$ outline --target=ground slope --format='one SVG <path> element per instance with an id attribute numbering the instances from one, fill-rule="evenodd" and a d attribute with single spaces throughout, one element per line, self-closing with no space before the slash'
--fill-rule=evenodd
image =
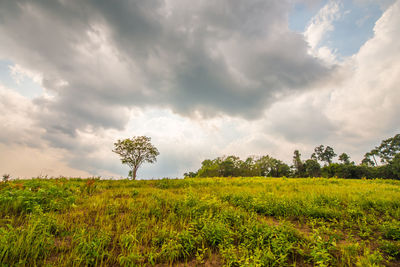
<path id="1" fill-rule="evenodd" d="M 14 181 L 0 184 L 0 265 L 97 266 L 170 266 L 218 266 L 222 265 L 235 266 L 367 266 L 378 265 L 399 266 L 400 260 L 400 182 L 391 180 L 369 180 L 261 178 L 220 178 L 138 181 L 106 181 L 95 179 L 39 179 Z"/>

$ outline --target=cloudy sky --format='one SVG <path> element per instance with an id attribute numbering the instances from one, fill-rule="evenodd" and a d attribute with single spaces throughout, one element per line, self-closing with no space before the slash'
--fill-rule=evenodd
<path id="1" fill-rule="evenodd" d="M 143 166 L 138 173 L 139 178 L 181 177 L 184 172 L 198 169 L 203 159 L 233 154 L 243 157 L 268 154 L 290 163 L 294 149 L 300 149 L 304 160 L 309 157 L 314 147 L 320 144 L 333 146 L 337 153 L 347 152 L 358 163 L 364 153 L 400 131 L 400 0 L 331 0 L 245 0 L 190 1 L 182 0 L 85 0 L 0 0 L 0 173 L 10 173 L 12 177 L 28 177 L 46 175 L 121 177 L 127 175 L 128 169 L 121 165 L 118 156 L 111 151 L 116 140 L 140 135 L 149 136 L 161 153 L 156 164 Z"/>

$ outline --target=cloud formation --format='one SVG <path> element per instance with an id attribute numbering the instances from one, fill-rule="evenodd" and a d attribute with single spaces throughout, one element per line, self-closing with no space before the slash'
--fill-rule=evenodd
<path id="1" fill-rule="evenodd" d="M 145 134 L 151 136 L 162 152 L 156 171 L 144 168 L 143 173 L 149 176 L 179 175 L 199 163 L 203 158 L 229 154 L 245 155 L 270 153 L 277 157 L 290 159 L 291 150 L 299 148 L 309 151 L 319 143 L 335 144 L 341 149 L 354 145 L 349 152 L 359 154 L 373 142 L 398 131 L 400 112 L 394 100 L 399 99 L 399 46 L 399 1 L 392 5 L 382 0 L 383 15 L 376 25 L 373 38 L 364 44 L 358 54 L 340 61 L 335 56 L 333 47 L 320 43 L 334 27 L 332 23 L 343 14 L 338 1 L 329 1 L 310 22 L 304 34 L 291 31 L 288 26 L 288 17 L 295 1 L 189 1 L 179 0 L 120 1 L 36 1 L 17 0 L 1 2 L 0 7 L 0 58 L 14 62 L 13 74 L 30 77 L 44 88 L 44 94 L 31 100 L 4 87 L 0 88 L 0 122 L 8 126 L 0 135 L 0 143 L 39 148 L 45 151 L 65 151 L 62 159 L 74 168 L 94 174 L 122 174 L 119 163 L 110 151 L 115 139 Z M 319 1 L 304 1 L 312 5 Z"/>
<path id="2" fill-rule="evenodd" d="M 364 153 L 378 145 L 380 141 L 396 134 L 399 130 L 400 107 L 397 103 L 400 96 L 398 85 L 400 81 L 400 48 L 398 44 L 400 40 L 400 32 L 397 26 L 400 22 L 400 1 L 398 1 L 385 11 L 374 27 L 374 36 L 363 45 L 358 53 L 342 61 L 333 75 L 334 79 L 329 83 L 325 83 L 322 90 L 305 92 L 299 95 L 295 95 L 277 103 L 269 110 L 270 118 L 266 124 L 268 129 L 272 129 L 275 134 L 283 135 L 289 142 L 302 144 L 308 146 L 308 150 L 319 143 L 332 144 L 340 151 L 347 151 L 354 156 L 355 161 L 359 161 Z"/>
<path id="3" fill-rule="evenodd" d="M 340 12 L 341 6 L 340 2 L 334 1 L 330 1 L 322 8 L 321 8 L 317 15 L 313 17 L 305 31 L 304 35 L 306 39 L 310 46 L 309 53 L 315 56 L 323 59 L 327 62 L 332 64 L 337 62 L 336 57 L 334 51 L 325 45 L 321 45 L 321 43 L 324 39 L 330 32 L 334 30 L 333 22 L 337 20 L 342 16 Z"/>
<path id="4" fill-rule="evenodd" d="M 127 123 L 127 113 L 122 111 L 124 107 L 157 105 L 167 107 L 185 116 L 196 112 L 207 117 L 220 113 L 248 117 L 257 117 L 263 109 L 283 95 L 294 90 L 303 90 L 328 75 L 329 69 L 319 60 L 307 54 L 307 44 L 302 35 L 288 30 L 286 19 L 290 3 L 283 1 L 231 1 L 188 3 L 184 1 L 120 1 L 116 3 L 105 1 L 82 2 L 78 1 L 20 1 L 9 1 L 2 5 L 1 14 L 2 19 L 1 32 L 5 40 L 1 46 L 2 56 L 21 63 L 24 67 L 35 70 L 42 75 L 44 87 L 56 96 L 51 99 L 37 99 L 38 104 L 58 117 L 63 117 L 80 130 L 89 124 L 94 127 L 121 128 Z M 44 121 L 50 125 L 52 120 L 46 115 Z M 67 129 L 74 128 L 66 124 Z"/>

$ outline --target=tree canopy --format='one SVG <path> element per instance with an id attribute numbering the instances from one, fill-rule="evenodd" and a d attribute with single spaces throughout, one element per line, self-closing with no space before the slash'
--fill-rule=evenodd
<path id="1" fill-rule="evenodd" d="M 340 161 L 344 164 L 350 164 L 350 157 L 345 153 L 341 153 L 343 154 L 340 154 L 338 158 L 339 160 Z"/>
<path id="2" fill-rule="evenodd" d="M 315 148 L 309 159 L 302 161 L 300 150 L 295 150 L 293 156 L 292 165 L 290 166 L 283 162 L 268 155 L 260 156 L 251 156 L 243 160 L 234 155 L 219 157 L 213 160 L 209 159 L 204 160 L 200 169 L 196 172 L 192 172 L 184 173 L 185 177 L 216 177 L 261 176 L 278 177 L 282 176 L 293 177 L 316 177 L 320 176 L 325 177 L 358 178 L 385 178 L 400 179 L 400 133 L 393 137 L 382 141 L 380 145 L 376 147 L 366 154 L 360 165 L 356 165 L 345 152 L 339 155 L 338 162 L 332 162 L 337 155 L 332 147 L 328 146 L 320 145 Z M 322 168 L 319 161 L 324 162 L 325 164 Z M 377 163 L 379 159 L 381 163 L 379 167 Z"/>
<path id="3" fill-rule="evenodd" d="M 389 138 L 382 141 L 381 144 L 365 154 L 362 162 L 367 165 L 376 166 L 378 165 L 378 162 L 376 158 L 380 158 L 380 163 L 385 164 L 390 163 L 400 151 L 400 134 L 397 134 L 393 137 Z"/>
<path id="4" fill-rule="evenodd" d="M 123 164 L 127 164 L 131 169 L 131 177 L 134 181 L 136 178 L 138 168 L 145 162 L 152 163 L 156 162 L 156 157 L 160 154 L 156 147 L 151 144 L 151 138 L 144 136 L 137 136 L 130 139 L 119 140 L 114 144 L 114 148 L 113 152 L 117 153 L 120 157 Z"/>
<path id="5" fill-rule="evenodd" d="M 216 158 L 212 160 L 208 159 L 204 160 L 200 169 L 196 172 L 185 173 L 185 176 L 190 177 L 227 177 L 250 176 L 272 176 L 277 177 L 290 175 L 290 167 L 283 162 L 267 155 L 259 157 L 253 156 L 248 157 L 244 160 L 242 160 L 238 157 L 233 155 Z"/>
<path id="6" fill-rule="evenodd" d="M 314 149 L 315 157 L 316 155 L 317 159 L 328 164 L 328 165 L 332 163 L 332 159 L 337 155 L 334 151 L 332 147 L 328 146 L 325 149 L 324 145 L 320 145 Z"/>

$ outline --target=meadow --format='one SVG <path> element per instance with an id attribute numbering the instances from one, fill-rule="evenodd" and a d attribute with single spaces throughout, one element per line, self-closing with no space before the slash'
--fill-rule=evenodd
<path id="1" fill-rule="evenodd" d="M 400 266 L 400 181 L 375 179 L 371 180 L 330 179 L 322 178 L 231 178 L 167 179 L 143 181 L 84 179 L 45 179 L 17 180 L 0 183 L 0 266 L 263 266 Z"/>

